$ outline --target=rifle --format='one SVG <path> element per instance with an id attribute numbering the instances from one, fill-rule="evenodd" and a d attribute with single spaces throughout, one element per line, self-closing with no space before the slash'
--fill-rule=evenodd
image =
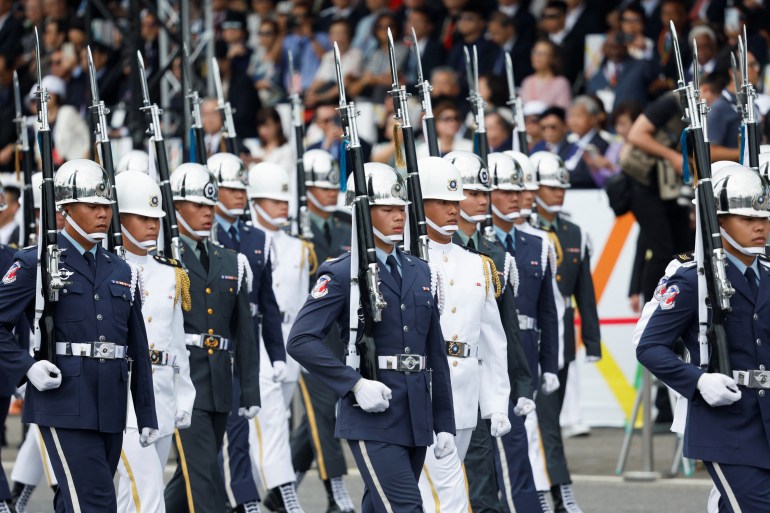
<path id="1" fill-rule="evenodd" d="M 26 124 L 26 119 L 23 115 L 22 111 L 21 96 L 17 71 L 14 71 L 13 77 L 15 112 L 14 122 L 17 130 L 17 141 L 16 150 L 17 154 L 16 163 L 17 178 L 20 170 L 23 176 L 23 190 L 22 195 L 24 231 L 21 247 L 37 244 L 37 231 L 34 210 L 34 201 L 31 178 L 35 168 L 34 154 L 29 144 L 29 136 Z"/>
<path id="2" fill-rule="evenodd" d="M 115 182 L 115 173 L 110 141 L 107 130 L 106 116 L 109 112 L 102 100 L 101 102 L 96 79 L 96 74 L 90 46 L 87 46 L 87 57 L 90 79 L 90 84 L 92 99 L 91 109 L 94 117 L 94 127 L 95 141 L 101 151 L 101 162 L 106 172 L 112 191 L 112 196 L 114 200 L 111 205 L 112 211 L 112 216 L 109 229 L 107 234 L 108 250 L 114 253 L 124 260 L 126 256 L 122 238 L 119 206 L 117 200 L 117 194 Z"/>
<path id="3" fill-rule="evenodd" d="M 473 45 L 473 61 L 466 45 L 464 49 L 466 64 L 466 70 L 469 92 L 468 100 L 474 113 L 476 128 L 474 135 L 474 151 L 482 160 L 486 168 L 487 164 L 488 146 L 485 125 L 484 101 L 478 91 L 479 80 L 478 75 L 478 58 L 476 45 Z M 483 222 L 484 236 L 488 241 L 496 241 L 496 236 L 493 226 L 492 219 L 491 201 Z"/>
<path id="4" fill-rule="evenodd" d="M 390 93 L 393 99 L 396 127 L 400 127 L 403 140 L 403 146 L 406 163 L 407 174 L 407 190 L 411 204 L 408 210 L 410 239 L 409 248 L 410 253 L 428 261 L 428 241 L 427 228 L 418 170 L 413 128 L 410 123 L 407 100 L 408 96 L 405 86 L 399 86 L 397 67 L 394 44 L 390 28 L 388 28 L 388 42 L 392 84 Z M 394 141 L 397 155 L 399 152 L 399 140 L 394 136 Z"/>
<path id="5" fill-rule="evenodd" d="M 681 55 L 674 23 L 670 23 L 678 74 L 677 90 L 683 112 L 683 121 L 688 125 L 686 129 L 694 147 L 694 157 L 698 178 L 696 189 L 696 258 L 698 270 L 700 367 L 732 376 L 726 333 L 724 325 L 726 313 L 730 311 L 730 298 L 734 292 L 726 276 L 725 265 L 726 256 L 722 245 L 715 204 L 711 179 L 710 155 L 707 134 L 703 128 L 702 119 L 703 106 L 699 104 L 699 94 L 692 82 L 685 83 Z M 712 366 L 709 361 L 709 348 L 716 357 Z M 709 326 L 708 311 L 709 306 L 711 310 L 711 322 Z M 685 162 L 688 156 L 684 154 Z"/>
<path id="6" fill-rule="evenodd" d="M 336 76 L 339 93 L 339 110 L 345 141 L 349 149 L 354 178 L 355 196 L 353 203 L 355 232 L 357 251 L 351 261 L 351 265 L 358 264 L 351 271 L 350 330 L 350 340 L 354 340 L 354 344 L 348 343 L 348 363 L 359 367 L 362 377 L 374 380 L 378 379 L 379 369 L 374 334 L 374 323 L 381 320 L 382 309 L 388 306 L 379 289 L 378 268 L 365 175 L 363 154 L 358 132 L 356 119 L 359 114 L 353 102 L 347 102 L 343 79 L 339 49 L 335 41 L 334 50 Z M 360 299 L 364 330 L 358 331 L 358 299 Z"/>
<path id="7" fill-rule="evenodd" d="M 289 99 L 291 105 L 292 121 L 294 132 L 294 137 L 296 160 L 296 180 L 297 208 L 292 225 L 292 235 L 301 235 L 305 239 L 312 239 L 313 237 L 307 205 L 307 194 L 305 182 L 306 181 L 303 158 L 304 154 L 304 126 L 302 104 L 298 88 L 294 88 L 294 69 L 293 52 L 289 51 L 288 55 L 289 77 L 288 89 L 291 93 Z"/>
<path id="8" fill-rule="evenodd" d="M 193 87 L 192 80 L 192 74 L 189 62 L 189 56 L 187 44 L 184 42 L 182 59 L 183 63 L 182 69 L 187 87 L 185 94 L 185 101 L 190 112 L 191 125 L 190 130 L 191 160 L 203 165 L 207 162 L 200 106 L 202 103 L 197 90 Z"/>
<path id="9" fill-rule="evenodd" d="M 748 157 L 748 166 L 752 168 L 755 172 L 759 172 L 759 159 L 761 136 L 755 110 L 755 103 L 757 96 L 754 85 L 749 82 L 748 75 L 748 53 L 746 29 L 744 24 L 743 31 L 743 38 L 739 37 L 739 53 L 740 59 L 741 81 L 739 101 L 743 107 L 740 109 L 743 133 L 743 144 L 747 151 Z M 742 163 L 744 159 L 744 153 L 743 150 L 740 158 Z M 738 83 L 735 83 L 736 93 L 738 90 Z"/>
<path id="10" fill-rule="evenodd" d="M 43 305 L 39 322 L 40 346 L 38 358 L 56 364 L 54 316 L 55 304 L 59 298 L 59 290 L 64 287 L 64 282 L 59 271 L 60 255 L 57 239 L 55 194 L 54 189 L 54 174 L 52 150 L 52 135 L 48 120 L 47 104 L 50 99 L 47 90 L 42 87 L 39 37 L 35 27 L 36 46 L 37 84 L 36 98 L 39 124 L 38 141 L 42 163 L 43 183 L 42 181 L 41 235 L 45 240 L 38 246 Z"/>
<path id="11" fill-rule="evenodd" d="M 512 149 L 519 151 L 525 154 L 529 153 L 523 110 L 523 103 L 520 97 L 517 96 L 516 92 L 512 60 L 510 55 L 507 51 L 505 54 L 506 72 L 509 94 L 509 99 L 506 103 L 511 108 L 514 122 L 513 138 L 514 146 L 519 146 Z"/>
<path id="12" fill-rule="evenodd" d="M 173 197 L 169 180 L 169 170 L 167 156 L 160 123 L 160 116 L 163 112 L 157 105 L 150 102 L 146 73 L 141 52 L 137 51 L 138 62 L 143 101 L 141 109 L 144 113 L 148 128 L 146 132 L 153 142 L 157 159 L 157 164 L 163 207 L 166 214 L 163 222 L 164 247 L 159 249 L 159 253 L 168 257 L 169 256 L 181 262 L 181 244 L 173 201 Z"/>
<path id="13" fill-rule="evenodd" d="M 430 94 L 432 87 L 425 76 L 424 78 L 419 49 L 415 30 L 412 27 L 413 48 L 415 55 L 417 67 L 417 87 L 423 114 L 423 124 L 425 137 L 428 147 L 430 156 L 440 156 L 435 125 L 435 120 L 432 110 L 432 104 Z"/>

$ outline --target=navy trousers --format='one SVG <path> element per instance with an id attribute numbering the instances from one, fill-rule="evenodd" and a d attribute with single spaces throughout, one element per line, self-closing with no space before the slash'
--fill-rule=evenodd
<path id="1" fill-rule="evenodd" d="M 85 513 L 108 513 L 117 511 L 116 495 L 113 480 L 119 462 L 122 446 L 122 433 L 102 433 L 92 430 L 70 429 L 39 426 L 53 470 L 59 484 L 54 499 L 55 513 L 74 513 L 78 511 Z"/>
<path id="2" fill-rule="evenodd" d="M 704 462 L 709 473 L 721 496 L 719 500 L 719 513 L 734 513 L 765 512 L 770 511 L 770 470 L 751 466 L 723 464 L 712 462 Z"/>
<path id="3" fill-rule="evenodd" d="M 365 487 L 361 509 L 362 513 L 386 513 L 390 510 L 394 513 L 423 513 L 422 500 L 418 486 L 418 482 L 425 459 L 426 447 L 409 447 L 386 443 L 360 440 L 348 440 L 348 444 L 365 483 Z"/>
<path id="4" fill-rule="evenodd" d="M 0 501 L 6 501 L 11 499 L 12 495 L 3 469 L 0 467 Z M 5 423 L 9 408 L 11 399 L 10 397 L 0 397 L 0 428 L 1 430 Z M 1 460 L 1 448 L 0 446 L 0 462 Z"/>
<path id="5" fill-rule="evenodd" d="M 516 416 L 513 411 L 514 403 L 510 400 L 508 415 L 512 426 L 509 433 L 499 438 L 493 438 L 492 442 L 495 447 L 494 456 L 498 484 L 502 495 L 502 503 L 508 513 L 513 513 L 512 504 L 518 512 L 542 511 L 535 486 L 528 454 L 528 441 L 524 423 L 524 417 Z"/>

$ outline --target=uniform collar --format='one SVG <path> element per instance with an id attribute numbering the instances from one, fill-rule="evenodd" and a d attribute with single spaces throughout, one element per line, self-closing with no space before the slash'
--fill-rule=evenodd
<path id="1" fill-rule="evenodd" d="M 218 214 L 215 214 L 215 220 L 223 229 L 226 233 L 229 232 L 230 227 L 235 227 L 236 233 L 239 233 L 240 231 L 238 224 L 238 220 L 237 217 L 233 223 L 229 222 L 223 217 Z"/>
<path id="2" fill-rule="evenodd" d="M 744 276 L 746 271 L 749 267 L 755 272 L 755 276 L 756 276 L 758 280 L 760 276 L 758 264 L 758 258 L 755 257 L 751 265 L 747 266 L 733 255 L 726 251 L 725 250 L 725 254 L 730 263 L 735 266 L 738 271 Z"/>
<path id="3" fill-rule="evenodd" d="M 400 256 L 399 256 L 395 245 L 394 245 L 391 252 L 386 252 L 378 247 L 375 248 L 376 253 L 377 257 L 382 263 L 386 263 L 388 257 L 392 255 L 395 258 L 398 265 L 401 266 Z"/>
<path id="4" fill-rule="evenodd" d="M 514 224 L 512 228 L 508 233 L 504 231 L 496 225 L 494 226 L 495 232 L 499 240 L 505 243 L 506 237 L 510 234 L 513 241 L 513 246 L 515 250 L 516 244 L 516 225 Z"/>
<path id="5" fill-rule="evenodd" d="M 321 231 L 323 231 L 325 225 L 327 225 L 331 228 L 332 221 L 333 215 L 331 214 L 325 219 L 313 212 L 309 210 L 309 216 L 314 225 Z"/>
<path id="6" fill-rule="evenodd" d="M 86 251 L 85 248 L 74 239 L 73 239 L 71 235 L 66 232 L 63 228 L 60 232 L 72 245 L 79 253 L 82 257 Z M 97 243 L 89 250 L 95 257 L 97 253 L 97 245 L 100 243 Z"/>

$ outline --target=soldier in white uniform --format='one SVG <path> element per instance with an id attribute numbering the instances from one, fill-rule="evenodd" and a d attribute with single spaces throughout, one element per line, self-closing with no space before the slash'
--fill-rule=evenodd
<path id="1" fill-rule="evenodd" d="M 480 409 L 482 418 L 491 420 L 491 435 L 502 436 L 512 427 L 507 416 L 510 387 L 507 371 L 507 341 L 495 299 L 502 290 L 497 271 L 491 259 L 452 243 L 452 236 L 458 228 L 459 202 L 464 199 L 461 174 L 453 164 L 438 157 L 426 157 L 418 163 L 429 237 L 429 259 L 443 305 L 441 320 L 451 378 L 456 428 L 456 451 L 439 461 L 432 451 L 428 451 L 419 484 L 425 511 L 433 511 L 465 513 L 470 510 L 466 482 L 462 465 Z"/>
<path id="2" fill-rule="evenodd" d="M 160 513 L 165 511 L 163 472 L 167 461 L 175 429 L 184 429 L 190 426 L 195 394 L 195 389 L 189 374 L 189 361 L 185 341 L 182 309 L 190 309 L 189 279 L 180 262 L 169 258 L 148 255 L 148 250 L 156 246 L 162 217 L 166 216 L 162 208 L 160 187 L 146 173 L 128 170 L 116 176 L 116 185 L 121 214 L 121 222 L 127 261 L 139 270 L 142 289 L 142 311 L 148 336 L 149 358 L 152 365 L 155 400 L 160 436 L 154 447 L 141 448 L 134 410 L 130 407 L 118 471 L 120 475 L 118 499 L 118 511 L 122 513 L 145 511 Z"/>
<path id="3" fill-rule="evenodd" d="M 274 293 L 282 316 L 282 331 L 285 343 L 294 320 L 302 305 L 309 286 L 309 275 L 316 270 L 317 264 L 312 244 L 290 235 L 282 229 L 287 223 L 291 193 L 288 173 L 280 166 L 272 163 L 261 163 L 251 167 L 249 174 L 248 196 L 251 203 L 254 226 L 266 233 L 272 266 L 272 280 Z M 257 466 L 262 482 L 266 489 L 278 489 L 283 500 L 285 510 L 290 513 L 303 512 L 295 494 L 296 475 L 292 464 L 289 425 L 287 420 L 290 416 L 290 404 L 296 390 L 300 372 L 300 365 L 287 354 L 286 371 L 278 375 L 270 365 L 264 342 L 260 341 L 261 360 L 260 385 L 262 409 L 250 425 L 250 450 L 253 463 Z"/>

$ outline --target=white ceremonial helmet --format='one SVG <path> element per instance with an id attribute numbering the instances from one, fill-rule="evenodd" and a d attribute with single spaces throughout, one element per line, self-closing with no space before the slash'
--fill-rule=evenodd
<path id="1" fill-rule="evenodd" d="M 118 204 L 121 214 L 132 214 L 154 218 L 161 218 L 166 215 L 162 207 L 162 197 L 160 187 L 149 175 L 140 171 L 127 170 L 121 173 L 115 177 Z"/>
<path id="2" fill-rule="evenodd" d="M 541 185 L 566 189 L 571 187 L 569 180 L 569 173 L 562 158 L 553 153 L 545 151 L 538 151 L 529 157 L 535 169 L 536 178 Z"/>
<path id="3" fill-rule="evenodd" d="M 248 184 L 247 191 L 249 199 L 258 199 L 263 198 L 289 202 L 291 199 L 289 175 L 284 168 L 274 163 L 266 162 L 261 162 L 250 167 L 248 174 Z"/>
<path id="4" fill-rule="evenodd" d="M 760 175 L 766 180 L 770 181 L 770 153 L 760 153 L 758 157 L 759 166 L 758 167 Z M 712 175 L 714 171 L 714 166 L 712 164 Z"/>
<path id="5" fill-rule="evenodd" d="M 510 156 L 518 163 L 523 173 L 522 182 L 523 190 L 535 191 L 540 188 L 535 168 L 529 156 L 521 152 L 509 150 L 502 152 L 506 155 Z"/>
<path id="6" fill-rule="evenodd" d="M 33 195 L 33 201 L 34 209 L 41 209 L 42 205 L 42 191 L 43 173 L 39 171 L 34 173 L 31 177 L 31 184 Z"/>
<path id="7" fill-rule="evenodd" d="M 418 168 L 420 184 L 422 191 L 423 200 L 431 199 L 451 201 L 461 201 L 465 199 L 463 191 L 463 182 L 461 174 L 458 168 L 449 161 L 439 157 L 432 156 L 423 158 L 418 161 Z"/>
<path id="8" fill-rule="evenodd" d="M 232 189 L 247 190 L 249 175 L 242 160 L 235 155 L 228 153 L 217 153 L 208 158 L 206 166 L 211 172 L 215 176 L 218 186 Z"/>
<path id="9" fill-rule="evenodd" d="M 493 189 L 516 191 L 521 191 L 525 190 L 523 180 L 523 172 L 521 166 L 515 159 L 503 152 L 494 152 L 489 154 L 487 158 L 490 174 L 490 182 Z"/>
<path id="10" fill-rule="evenodd" d="M 173 196 L 173 201 L 188 201 L 204 205 L 214 206 L 218 198 L 218 188 L 215 176 L 204 166 L 196 163 L 186 163 L 179 166 L 172 174 L 170 178 L 170 183 Z"/>
<path id="11" fill-rule="evenodd" d="M 137 171 L 145 173 L 148 173 L 149 169 L 149 157 L 148 153 L 142 150 L 132 150 L 121 157 L 115 169 L 115 173 L 116 175 L 126 171 Z"/>
<path id="12" fill-rule="evenodd" d="M 770 210 L 768 210 L 768 182 L 748 167 L 737 164 L 721 168 L 713 174 L 712 179 L 717 215 L 727 215 L 731 214 L 750 217 L 770 218 Z"/>
<path id="13" fill-rule="evenodd" d="M 91 160 L 85 159 L 75 159 L 64 163 L 56 173 L 54 179 L 55 201 L 57 207 L 67 204 L 76 203 L 99 204 L 108 205 L 113 203 L 111 186 L 103 167 Z"/>
<path id="14" fill-rule="evenodd" d="M 339 164 L 329 152 L 319 149 L 313 149 L 304 153 L 303 158 L 303 163 L 305 174 L 305 185 L 309 187 L 313 186 L 316 187 L 330 189 L 340 189 L 340 173 Z"/>
<path id="15" fill-rule="evenodd" d="M 443 158 L 453 164 L 460 172 L 464 190 L 470 190 L 488 192 L 492 190 L 490 184 L 490 175 L 488 167 L 478 155 L 469 151 L 459 150 L 455 150 L 446 154 Z"/>
<path id="16" fill-rule="evenodd" d="M 405 206 L 410 203 L 407 198 L 407 186 L 403 179 L 393 167 L 382 163 L 371 162 L 364 164 L 364 169 L 367 195 L 370 206 Z M 346 206 L 352 205 L 356 195 L 354 175 L 348 177 L 345 201 Z"/>

